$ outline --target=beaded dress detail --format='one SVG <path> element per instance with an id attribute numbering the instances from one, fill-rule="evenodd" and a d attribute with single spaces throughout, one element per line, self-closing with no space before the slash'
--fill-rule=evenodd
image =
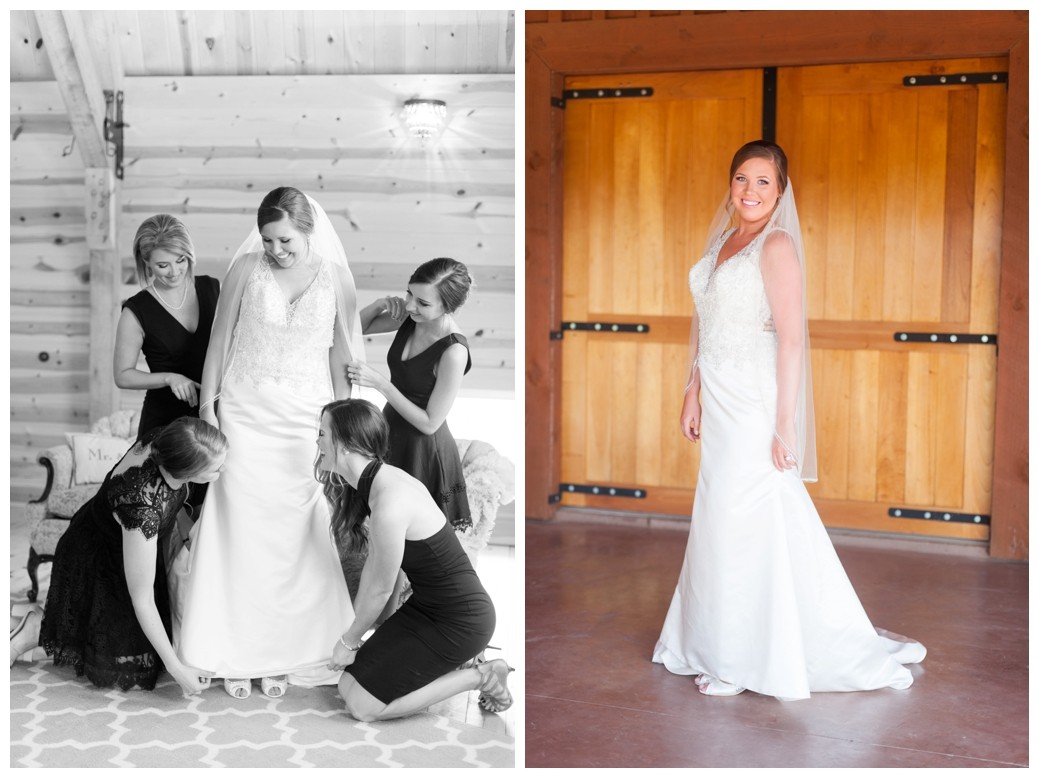
<path id="1" fill-rule="evenodd" d="M 268 260 L 260 261 L 244 293 L 238 323 L 235 330 L 236 342 L 227 381 L 250 381 L 255 387 L 268 380 L 289 388 L 304 389 L 330 380 L 328 369 L 328 349 L 332 347 L 335 316 L 335 300 L 330 274 L 323 262 L 310 286 L 293 301 L 288 301 L 273 275 Z"/>

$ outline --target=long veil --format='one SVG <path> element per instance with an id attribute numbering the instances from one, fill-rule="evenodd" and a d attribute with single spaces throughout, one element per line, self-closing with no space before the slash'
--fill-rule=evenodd
<path id="1" fill-rule="evenodd" d="M 219 398 L 220 387 L 233 362 L 235 350 L 235 326 L 246 284 L 257 264 L 263 258 L 264 250 L 258 228 L 254 225 L 232 259 L 222 284 L 204 369 L 200 409 Z M 310 251 L 327 261 L 332 276 L 337 306 L 333 344 L 337 364 L 357 360 L 364 360 L 365 356 L 355 283 L 341 242 L 323 208 L 312 197 L 306 195 L 314 217 L 314 229 L 309 238 Z M 349 396 L 354 390 L 345 376 L 332 375 L 337 400 Z"/>
<path id="2" fill-rule="evenodd" d="M 802 480 L 812 482 L 817 481 L 817 460 L 810 346 L 807 313 L 807 294 L 805 253 L 792 182 L 788 180 L 787 185 L 767 225 L 755 239 L 763 247 L 769 234 L 780 230 L 788 235 L 796 252 L 801 272 L 803 339 L 801 374 L 795 409 L 795 432 L 797 440 L 795 445 L 799 474 Z M 727 191 L 710 225 L 705 249 L 705 253 L 711 250 L 716 242 L 737 222 L 730 195 Z M 695 355 L 694 336 L 698 338 L 698 333 L 690 333 L 690 343 L 691 365 L 689 375 L 691 380 L 695 369 Z"/>

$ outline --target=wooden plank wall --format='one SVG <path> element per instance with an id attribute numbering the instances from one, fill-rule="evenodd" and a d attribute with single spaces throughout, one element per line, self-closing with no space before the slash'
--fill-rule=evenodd
<path id="1" fill-rule="evenodd" d="M 478 287 L 458 318 L 473 347 L 474 368 L 463 385 L 464 396 L 513 396 L 515 337 L 514 79 L 512 75 L 270 76 L 127 78 L 124 83 L 125 165 L 118 242 L 126 298 L 137 291 L 130 247 L 139 222 L 153 213 L 172 212 L 184 221 L 194 239 L 201 273 L 222 277 L 232 255 L 254 222 L 256 208 L 266 191 L 283 184 L 295 185 L 321 201 L 345 245 L 363 303 L 389 293 L 402 293 L 410 273 L 420 262 L 435 256 L 452 256 L 468 264 Z M 30 499 L 42 490 L 43 472 L 34 460 L 38 450 L 62 441 L 64 432 L 85 429 L 88 423 L 89 281 L 85 249 L 84 174 L 60 96 L 54 82 L 12 83 L 11 224 L 11 500 Z M 423 147 L 405 134 L 398 119 L 402 101 L 414 97 L 441 99 L 448 103 L 448 121 L 439 141 Z M 388 336 L 370 339 L 368 361 L 384 365 Z M 122 392 L 122 407 L 139 406 L 143 393 Z"/>

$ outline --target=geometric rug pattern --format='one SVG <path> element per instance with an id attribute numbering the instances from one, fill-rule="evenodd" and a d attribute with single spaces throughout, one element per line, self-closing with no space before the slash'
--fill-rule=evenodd
<path id="1" fill-rule="evenodd" d="M 56 667 L 37 650 L 31 663 L 21 660 L 10 669 L 11 767 L 513 767 L 515 763 L 515 738 L 426 712 L 397 721 L 362 723 L 347 717 L 335 686 L 309 688 L 290 686 L 283 697 L 271 700 L 255 689 L 247 700 L 235 700 L 225 693 L 219 682 L 199 695 L 186 699 L 168 673 L 161 676 L 154 692 L 96 689 L 85 677 L 77 678 L 71 666 Z"/>

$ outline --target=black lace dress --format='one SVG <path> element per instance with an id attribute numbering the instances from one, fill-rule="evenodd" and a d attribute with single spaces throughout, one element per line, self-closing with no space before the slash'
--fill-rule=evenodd
<path id="1" fill-rule="evenodd" d="M 151 539 L 169 528 L 187 493 L 185 485 L 174 491 L 166 482 L 151 458 L 116 475 L 109 473 L 97 494 L 76 513 L 56 548 L 39 643 L 58 665 L 72 665 L 80 676 L 85 673 L 94 686 L 105 687 L 116 685 L 125 690 L 137 686 L 151 691 L 164 666 L 138 623 L 125 576 L 122 545 L 122 528 L 139 531 Z M 160 555 L 156 554 L 155 601 L 166 630 L 170 635 L 170 615 L 167 582 Z"/>
<path id="2" fill-rule="evenodd" d="M 387 463 L 402 469 L 424 484 L 453 527 L 463 531 L 473 526 L 458 448 L 446 421 L 430 436 L 413 426 L 388 403 L 382 411 L 389 425 L 389 452 L 386 459 Z M 387 353 L 391 383 L 409 400 L 425 410 L 436 383 L 435 368 L 445 350 L 455 342 L 468 348 L 466 337 L 454 333 L 447 335 L 422 352 L 406 360 L 402 359 L 403 349 L 415 328 L 415 322 L 410 317 L 402 323 Z M 469 356 L 464 373 L 470 372 L 472 362 Z"/>
<path id="3" fill-rule="evenodd" d="M 354 662 L 344 671 L 353 675 L 361 687 L 386 704 L 422 687 L 462 665 L 486 648 L 494 632 L 496 617 L 494 606 L 450 524 L 446 522 L 433 536 L 417 541 L 405 540 L 401 567 L 412 585 L 412 594 L 398 610 L 380 626 L 358 651 Z M 382 463 L 377 460 L 366 466 L 358 482 L 358 497 L 367 503 L 373 480 Z"/>

